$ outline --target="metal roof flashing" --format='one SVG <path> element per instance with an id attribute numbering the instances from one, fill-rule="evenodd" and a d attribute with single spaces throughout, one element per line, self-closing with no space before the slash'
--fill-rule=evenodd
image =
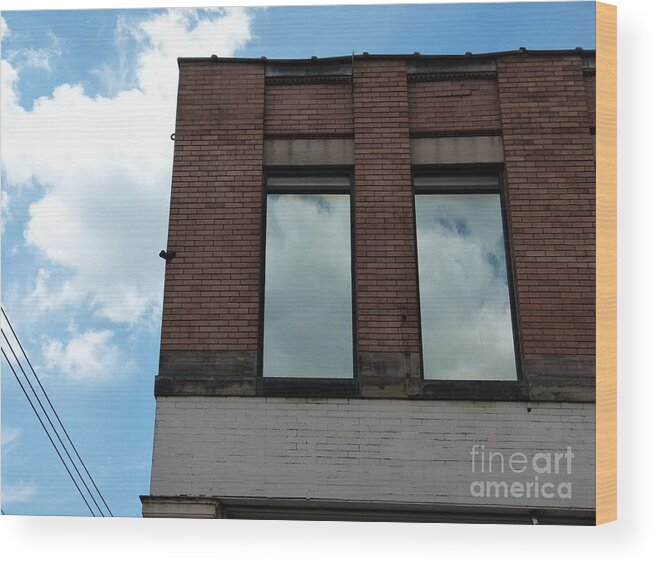
<path id="1" fill-rule="evenodd" d="M 583 57 L 587 60 L 594 59 L 596 53 L 594 49 L 585 49 L 578 47 L 574 49 L 552 50 L 530 50 L 522 47 L 516 50 L 480 53 L 450 54 L 423 54 L 416 52 L 412 54 L 372 54 L 366 53 L 321 58 L 315 57 L 300 59 L 270 59 L 264 56 L 259 58 L 237 57 L 221 57 L 214 55 L 207 57 L 178 57 L 178 64 L 209 63 L 226 63 L 257 64 L 273 65 L 288 68 L 290 72 L 297 67 L 308 65 L 334 66 L 339 67 L 344 64 L 348 64 L 356 60 L 405 60 L 410 63 L 433 61 L 450 61 L 461 63 L 468 60 L 477 61 L 515 55 L 534 56 L 558 56 L 577 55 Z"/>

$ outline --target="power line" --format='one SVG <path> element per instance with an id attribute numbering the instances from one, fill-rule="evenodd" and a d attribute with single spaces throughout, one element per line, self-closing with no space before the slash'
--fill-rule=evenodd
<path id="1" fill-rule="evenodd" d="M 5 310 L 1 308 L 4 317 L 23 356 L 36 380 L 41 391 L 78 460 L 110 516 L 113 516 L 111 509 L 84 462 L 36 372 L 26 352 L 11 323 Z M 91 489 L 66 446 L 55 425 L 49 415 L 32 383 L 31 379 L 23 367 L 19 358 L 4 330 L 0 330 L 17 364 L 46 418 L 72 466 L 93 503 L 98 510 L 101 516 L 105 516 L 104 512 Z M 51 435 L 39 413 L 7 355 L 3 346 L 3 354 L 32 409 L 49 439 L 66 470 L 93 516 L 97 515 L 88 502 L 57 445 Z"/>
<path id="2" fill-rule="evenodd" d="M 5 359 L 30 405 L 34 413 L 51 443 L 68 474 L 92 515 L 95 516 L 95 514 L 78 485 L 60 453 L 43 421 L 33 403 L 8 357 L 3 347 L 2 349 L 2 353 Z"/>
<path id="3" fill-rule="evenodd" d="M 82 476 L 79 469 L 70 454 L 66 446 L 62 440 L 49 415 L 43 405 L 21 363 L 6 335 L 3 328 L 0 331 L 6 342 L 17 364 L 41 409 L 57 439 L 61 445 L 73 468 L 100 514 L 103 515 L 103 512 L 86 482 Z"/>
<path id="4" fill-rule="evenodd" d="M 17 343 L 35 378 L 38 385 L 55 417 L 78 459 L 96 491 L 102 501 L 110 516 L 114 516 L 107 502 L 88 469 L 79 453 L 66 428 L 59 416 L 33 366 L 25 350 L 12 325 L 4 308 L 0 307 L 1 310 Z M 94 497 L 94 502 L 103 516 L 104 514 Z"/>

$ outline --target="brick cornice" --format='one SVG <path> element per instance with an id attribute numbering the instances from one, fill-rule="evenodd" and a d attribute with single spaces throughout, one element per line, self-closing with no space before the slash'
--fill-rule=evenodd
<path id="1" fill-rule="evenodd" d="M 267 85 L 284 85 L 307 84 L 352 84 L 352 77 L 348 76 L 288 76 L 286 77 L 266 77 L 265 81 Z"/>
<path id="2" fill-rule="evenodd" d="M 461 80 L 496 79 L 497 73 L 494 71 L 483 71 L 479 72 L 456 72 L 409 74 L 408 77 L 408 82 L 440 81 L 457 79 Z"/>

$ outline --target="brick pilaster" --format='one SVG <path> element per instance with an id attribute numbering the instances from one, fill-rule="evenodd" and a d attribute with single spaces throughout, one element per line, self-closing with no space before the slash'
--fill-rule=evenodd
<path id="1" fill-rule="evenodd" d="M 378 375 L 405 376 L 417 369 L 414 365 L 419 352 L 418 311 L 412 191 L 406 66 L 404 61 L 365 61 L 357 61 L 353 70 L 355 170 L 357 325 L 361 372 Z"/>
<path id="2" fill-rule="evenodd" d="M 595 167 L 581 58 L 576 56 L 542 57 L 524 55 L 498 59 L 498 81 L 508 188 L 508 202 L 523 350 L 528 363 L 539 358 L 552 362 L 569 357 L 570 366 L 574 355 L 587 364 L 595 353 Z"/>
<path id="3" fill-rule="evenodd" d="M 169 229 L 168 249 L 177 253 L 166 269 L 161 348 L 163 355 L 179 350 L 186 352 L 256 352 L 258 345 L 258 321 L 260 274 L 263 121 L 264 111 L 264 65 L 204 62 L 181 64 Z"/>

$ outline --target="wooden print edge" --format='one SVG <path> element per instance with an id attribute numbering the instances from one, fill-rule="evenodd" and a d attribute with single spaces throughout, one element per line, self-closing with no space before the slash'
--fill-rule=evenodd
<path id="1" fill-rule="evenodd" d="M 617 234 L 616 230 L 617 196 L 617 7 L 609 4 L 596 3 L 596 220 L 596 320 L 597 336 L 596 369 L 597 380 L 596 393 L 596 524 L 601 524 L 616 520 L 617 516 L 617 307 Z"/>

